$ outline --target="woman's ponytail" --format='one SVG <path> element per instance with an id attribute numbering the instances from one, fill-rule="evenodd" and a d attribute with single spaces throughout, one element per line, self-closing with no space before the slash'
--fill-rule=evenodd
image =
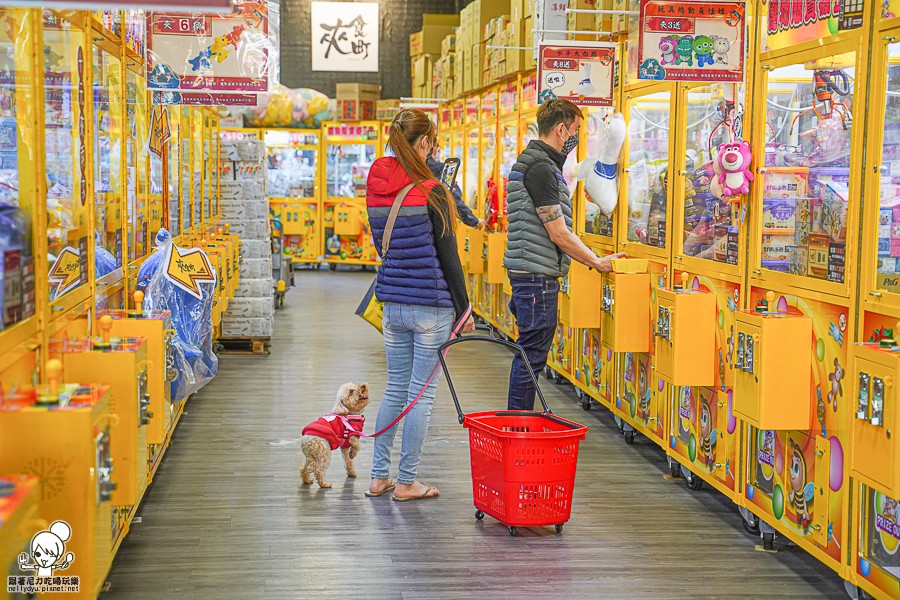
<path id="1" fill-rule="evenodd" d="M 426 196 L 429 206 L 439 214 L 443 223 L 443 233 L 454 231 L 457 217 L 456 208 L 449 192 L 443 184 L 434 187 L 435 193 L 429 193 L 423 182 L 427 180 L 435 180 L 433 175 L 414 147 L 418 143 L 424 138 L 434 146 L 436 142 L 435 126 L 424 112 L 413 109 L 404 109 L 397 114 L 390 125 L 388 144 L 402 167 L 419 190 Z"/>

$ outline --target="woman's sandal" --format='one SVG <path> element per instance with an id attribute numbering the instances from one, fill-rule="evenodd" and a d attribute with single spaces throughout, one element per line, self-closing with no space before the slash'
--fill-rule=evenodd
<path id="1" fill-rule="evenodd" d="M 435 498 L 439 496 L 439 492 L 430 496 L 430 492 L 435 488 L 429 484 L 422 483 L 426 485 L 426 489 L 424 493 L 420 495 L 404 497 L 398 497 L 395 493 L 392 497 L 393 500 L 399 502 L 405 502 L 407 501 L 424 499 Z"/>
<path id="2" fill-rule="evenodd" d="M 377 492 L 366 491 L 364 496 L 371 497 L 378 497 L 384 495 L 384 494 L 393 490 L 396 488 L 396 483 L 392 479 L 388 479 L 388 483 L 381 491 Z"/>

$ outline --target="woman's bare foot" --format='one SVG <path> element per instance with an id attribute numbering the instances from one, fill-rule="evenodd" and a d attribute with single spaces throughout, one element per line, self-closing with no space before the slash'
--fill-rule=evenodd
<path id="1" fill-rule="evenodd" d="M 379 496 L 391 490 L 395 489 L 396 483 L 390 478 L 383 478 L 385 479 L 372 478 L 370 486 L 367 495 L 374 496 Z"/>
<path id="2" fill-rule="evenodd" d="M 435 487 L 416 481 L 415 481 L 411 484 L 398 483 L 395 491 L 394 496 L 398 498 L 423 497 L 431 498 L 439 495 L 439 490 Z"/>

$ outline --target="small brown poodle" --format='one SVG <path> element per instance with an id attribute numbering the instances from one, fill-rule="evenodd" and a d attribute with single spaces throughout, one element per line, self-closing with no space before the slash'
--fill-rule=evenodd
<path id="1" fill-rule="evenodd" d="M 301 478 L 304 484 L 312 484 L 314 474 L 320 488 L 331 488 L 332 484 L 325 482 L 325 474 L 330 464 L 332 450 L 341 448 L 348 477 L 356 477 L 353 460 L 360 450 L 359 435 L 362 431 L 365 419 L 362 414 L 369 401 L 368 384 L 358 385 L 349 381 L 339 388 L 332 414 L 327 415 L 308 425 L 302 431 L 301 448 L 306 458 L 306 462 L 300 471 Z"/>

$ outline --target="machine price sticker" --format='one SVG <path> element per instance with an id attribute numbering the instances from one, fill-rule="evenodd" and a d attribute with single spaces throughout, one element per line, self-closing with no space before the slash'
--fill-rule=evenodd
<path id="1" fill-rule="evenodd" d="M 641 0 L 640 8 L 638 56 L 638 79 L 666 81 L 709 81 L 742 82 L 744 77 L 745 35 L 745 1 L 733 1 Z"/>
<path id="2" fill-rule="evenodd" d="M 555 41 L 540 44 L 537 80 L 539 89 L 538 104 L 554 98 L 566 99 L 580 106 L 600 107 L 613 105 L 615 45 L 603 42 L 572 42 Z"/>

